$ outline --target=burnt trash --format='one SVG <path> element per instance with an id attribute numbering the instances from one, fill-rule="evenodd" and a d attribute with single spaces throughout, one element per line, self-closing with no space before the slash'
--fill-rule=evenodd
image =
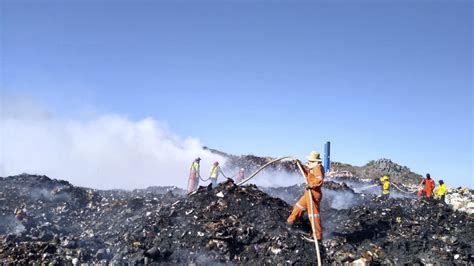
<path id="1" fill-rule="evenodd" d="M 152 247 L 152 248 L 146 251 L 145 254 L 146 257 L 155 258 L 155 259 L 160 257 L 160 251 L 158 247 Z"/>
<path id="2" fill-rule="evenodd" d="M 303 185 L 277 188 L 259 188 L 253 185 L 237 186 L 230 179 L 213 188 L 200 187 L 195 194 L 187 197 L 184 190 L 172 187 L 154 187 L 132 191 L 118 190 L 97 190 L 73 186 L 65 181 L 51 179 L 44 176 L 21 175 L 0 179 L 0 264 L 103 264 L 107 263 L 120 264 L 220 264 L 311 264 L 315 262 L 314 244 L 302 238 L 302 232 L 312 232 L 306 215 L 290 228 L 285 222 L 295 202 L 304 192 Z M 338 264 L 358 262 L 375 265 L 382 264 L 474 264 L 473 255 L 474 232 L 473 216 L 467 212 L 453 210 L 449 205 L 410 198 L 392 198 L 384 200 L 374 196 L 358 194 L 347 184 L 327 181 L 323 188 L 323 199 L 321 203 L 321 216 L 323 228 L 323 264 Z M 26 210 L 25 219 L 20 221 L 15 216 L 15 209 L 23 206 Z"/>

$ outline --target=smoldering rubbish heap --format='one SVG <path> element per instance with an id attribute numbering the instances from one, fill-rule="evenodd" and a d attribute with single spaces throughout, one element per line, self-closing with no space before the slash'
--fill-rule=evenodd
<path id="1" fill-rule="evenodd" d="M 291 210 L 291 205 L 301 193 L 302 186 L 282 188 L 265 188 L 265 192 L 253 185 L 237 187 L 230 179 L 215 188 L 200 187 L 194 195 L 186 197 L 184 191 L 173 187 L 128 191 L 114 190 L 106 191 L 76 187 L 65 181 L 53 180 L 44 176 L 20 175 L 0 179 L 0 264 L 51 263 L 55 264 L 110 263 L 145 264 L 150 263 L 195 263 L 202 264 L 225 263 L 234 264 L 255 263 L 278 264 L 309 264 L 315 261 L 314 244 L 302 239 L 300 231 L 310 231 L 308 219 L 299 221 L 293 229 L 286 226 L 286 219 Z M 474 264 L 474 219 L 472 214 L 453 210 L 449 205 L 406 197 L 395 198 L 383 201 L 375 196 L 357 193 L 344 183 L 326 182 L 321 214 L 324 228 L 325 264 L 359 262 L 370 264 Z"/>

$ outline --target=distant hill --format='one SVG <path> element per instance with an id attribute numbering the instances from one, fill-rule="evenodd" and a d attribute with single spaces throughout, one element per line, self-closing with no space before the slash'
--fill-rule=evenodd
<path id="1" fill-rule="evenodd" d="M 408 167 L 400 165 L 391 161 L 390 159 L 381 159 L 370 161 L 365 165 L 361 166 L 354 166 L 349 164 L 338 162 L 331 162 L 331 171 L 327 174 L 330 176 L 343 179 L 352 179 L 358 181 L 368 181 L 375 180 L 386 174 L 390 175 L 393 182 L 405 184 L 419 184 L 423 177 L 422 175 L 412 172 Z M 230 154 L 214 149 L 203 147 L 206 150 L 223 157 L 227 160 L 224 168 L 232 172 L 239 168 L 244 168 L 249 172 L 253 172 L 261 166 L 276 158 L 268 157 L 263 157 L 252 155 L 244 155 L 238 156 Z M 297 172 L 296 167 L 289 161 L 282 161 L 271 166 L 271 169 L 277 170 L 281 170 L 289 172 Z"/>
<path id="2" fill-rule="evenodd" d="M 393 162 L 389 159 L 370 160 L 365 166 L 351 166 L 353 165 L 337 162 L 331 162 L 331 175 L 342 177 L 354 177 L 359 179 L 372 180 L 377 179 L 386 174 L 390 175 L 392 181 L 394 182 L 406 184 L 419 184 L 423 177 L 422 175 L 412 172 L 408 167 L 399 165 L 399 164 Z"/>

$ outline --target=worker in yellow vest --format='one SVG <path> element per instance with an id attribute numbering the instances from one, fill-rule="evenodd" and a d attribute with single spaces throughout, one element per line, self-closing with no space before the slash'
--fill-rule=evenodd
<path id="1" fill-rule="evenodd" d="M 219 174 L 221 171 L 218 161 L 215 161 L 210 171 L 209 179 L 211 180 L 212 187 L 216 187 L 217 185 L 217 181 Z"/>
<path id="2" fill-rule="evenodd" d="M 200 162 L 201 158 L 197 157 L 193 162 L 190 167 L 190 170 L 188 182 L 188 188 L 187 192 L 190 193 L 197 189 L 198 185 L 199 185 L 200 171 Z"/>
<path id="3" fill-rule="evenodd" d="M 445 202 L 445 197 L 447 190 L 446 185 L 445 185 L 443 180 L 440 180 L 439 183 L 438 187 L 435 194 L 437 198 L 438 199 L 443 202 Z"/>
<path id="4" fill-rule="evenodd" d="M 390 195 L 390 184 L 389 175 L 384 175 L 384 176 L 380 178 L 380 180 L 382 188 L 382 199 L 388 199 Z"/>

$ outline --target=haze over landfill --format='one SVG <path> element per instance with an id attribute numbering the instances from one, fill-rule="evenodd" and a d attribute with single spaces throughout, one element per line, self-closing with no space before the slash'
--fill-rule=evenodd
<path id="1" fill-rule="evenodd" d="M 304 1 L 155 1 L 141 0 L 103 1 L 0 0 L 0 265 L 46 264 L 51 265 L 249 264 L 334 265 L 474 265 L 473 82 L 473 1 L 466 1 Z"/>

